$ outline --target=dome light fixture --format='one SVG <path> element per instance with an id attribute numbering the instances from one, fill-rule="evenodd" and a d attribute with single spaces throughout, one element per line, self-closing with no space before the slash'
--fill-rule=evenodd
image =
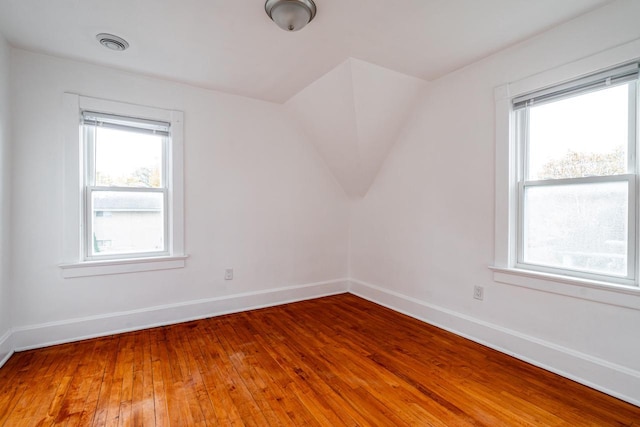
<path id="1" fill-rule="evenodd" d="M 314 19 L 316 12 L 316 6 L 313 0 L 267 0 L 265 4 L 265 10 L 268 16 L 283 30 L 293 32 L 301 29 Z"/>
<path id="2" fill-rule="evenodd" d="M 117 51 L 124 51 L 129 47 L 129 43 L 125 40 L 115 35 L 106 33 L 100 33 L 96 35 L 96 38 L 99 42 L 101 44 L 107 48 Z"/>

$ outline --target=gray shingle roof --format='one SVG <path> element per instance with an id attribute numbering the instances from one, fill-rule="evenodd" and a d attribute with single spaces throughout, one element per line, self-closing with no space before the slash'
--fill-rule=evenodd
<path id="1" fill-rule="evenodd" d="M 96 211 L 160 211 L 162 208 L 163 200 L 162 193 L 128 192 L 111 192 L 93 192 L 94 199 L 93 208 Z"/>

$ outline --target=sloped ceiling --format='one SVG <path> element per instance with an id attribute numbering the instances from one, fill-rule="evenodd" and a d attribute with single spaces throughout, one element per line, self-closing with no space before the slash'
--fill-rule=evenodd
<path id="1" fill-rule="evenodd" d="M 295 119 L 299 121 L 336 178 L 350 197 L 361 197 L 366 194 L 413 105 L 415 101 L 426 85 L 425 81 L 355 59 L 350 58 L 294 96 L 285 104 Z"/>
<path id="2" fill-rule="evenodd" d="M 349 58 L 356 58 L 425 80 L 431 80 L 608 3 L 613 0 L 315 0 L 319 11 L 313 22 L 301 31 L 293 33 L 282 31 L 269 19 L 264 10 L 264 0 L 108 0 L 0 0 L 0 32 L 13 46 L 63 57 L 90 62 L 203 87 L 279 103 L 283 103 L 311 83 Z M 94 35 L 103 32 L 113 33 L 126 39 L 132 47 L 124 52 L 109 51 L 98 44 Z"/>
<path id="3" fill-rule="evenodd" d="M 15 47 L 107 66 L 286 105 L 312 139 L 331 170 L 349 196 L 357 198 L 366 194 L 424 82 L 429 81 L 613 1 L 609 0 L 404 0 L 316 0 L 319 12 L 313 22 L 299 32 L 289 33 L 278 28 L 266 15 L 263 0 L 112 0 L 105 2 L 86 0 L 0 0 L 0 33 Z M 126 38 L 132 47 L 123 52 L 114 52 L 100 46 L 94 37 L 103 31 Z"/>

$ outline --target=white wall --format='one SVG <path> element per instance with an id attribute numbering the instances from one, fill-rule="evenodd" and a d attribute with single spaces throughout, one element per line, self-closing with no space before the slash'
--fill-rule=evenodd
<path id="1" fill-rule="evenodd" d="M 23 348 L 308 297 L 345 290 L 350 258 L 352 291 L 640 404 L 640 311 L 495 283 L 489 270 L 494 254 L 494 87 L 577 60 L 639 37 L 640 2 L 622 0 L 434 82 L 416 109 L 365 198 L 351 204 L 305 136 L 287 118 L 285 107 L 13 49 L 10 78 L 12 114 L 12 193 L 7 204 L 7 102 L 0 102 L 3 207 L 10 204 L 11 236 L 1 235 L 3 255 L 11 239 L 11 300 L 14 347 Z M 190 256 L 185 269 L 72 279 L 61 279 L 63 159 L 62 94 L 67 91 L 83 95 L 185 111 L 185 174 L 186 248 Z M 0 336 L 9 329 L 7 256 L 3 256 L 0 292 Z M 7 46 L 0 43 L 0 101 L 7 86 Z M 473 285 L 485 286 L 485 301 L 472 300 Z M 223 281 L 223 269 L 235 268 L 235 281 Z M 2 230 L 7 231 L 8 212 L 1 212 Z"/>
<path id="2" fill-rule="evenodd" d="M 10 70 L 10 49 L 4 38 L 0 37 L 0 366 L 13 350 L 10 339 L 11 321 L 10 315 L 11 301 L 11 293 L 9 271 L 10 250 L 9 245 L 9 214 L 10 190 L 9 186 L 10 178 L 10 146 L 9 142 L 10 136 L 10 104 L 9 100 Z"/>
<path id="3" fill-rule="evenodd" d="M 423 80 L 356 59 L 349 58 L 299 92 L 285 103 L 312 141 L 332 172 L 351 199 L 364 196 L 375 178 L 408 115 L 412 112 L 415 102 L 426 85 Z"/>
<path id="4" fill-rule="evenodd" d="M 354 292 L 458 332 L 640 404 L 640 311 L 496 283 L 488 266 L 492 265 L 494 253 L 495 87 L 586 57 L 640 37 L 640 2 L 620 1 L 435 81 L 431 86 L 388 158 L 367 196 L 354 205 L 351 224 L 351 274 Z M 472 299 L 474 284 L 486 287 L 483 302 Z"/>
<path id="5" fill-rule="evenodd" d="M 14 49 L 12 57 L 12 96 L 14 119 L 12 223 L 13 249 L 13 319 L 15 347 L 19 349 L 80 337 L 197 317 L 346 290 L 347 252 L 349 206 L 346 196 L 312 146 L 289 120 L 283 106 L 129 74 L 98 66 L 64 60 Z M 63 280 L 58 265 L 62 262 L 63 160 L 62 98 L 64 92 L 183 111 L 185 119 L 185 247 L 190 256 L 184 269 Z M 234 281 L 224 281 L 224 268 L 235 268 Z"/>

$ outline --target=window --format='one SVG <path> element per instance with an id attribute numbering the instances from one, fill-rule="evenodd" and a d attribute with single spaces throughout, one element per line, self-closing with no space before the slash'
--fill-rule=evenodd
<path id="1" fill-rule="evenodd" d="M 170 123 L 82 111 L 84 154 L 84 206 L 85 234 L 84 239 L 85 259 L 89 260 L 168 255 L 168 214 L 167 210 L 168 192 L 166 165 L 167 153 L 170 142 Z"/>
<path id="2" fill-rule="evenodd" d="M 636 193 L 637 63 L 596 74 L 558 86 L 520 96 L 513 100 L 514 124 L 517 155 L 517 208 L 516 267 L 576 277 L 630 285 L 637 285 L 636 233 L 637 225 Z"/>
<path id="3" fill-rule="evenodd" d="M 68 125 L 66 162 L 79 165 L 78 169 L 66 168 L 64 241 L 66 262 L 61 265 L 64 277 L 75 277 L 91 275 L 121 273 L 183 267 L 185 256 L 183 252 L 182 127 L 182 113 L 67 94 L 64 101 L 69 116 Z"/>

